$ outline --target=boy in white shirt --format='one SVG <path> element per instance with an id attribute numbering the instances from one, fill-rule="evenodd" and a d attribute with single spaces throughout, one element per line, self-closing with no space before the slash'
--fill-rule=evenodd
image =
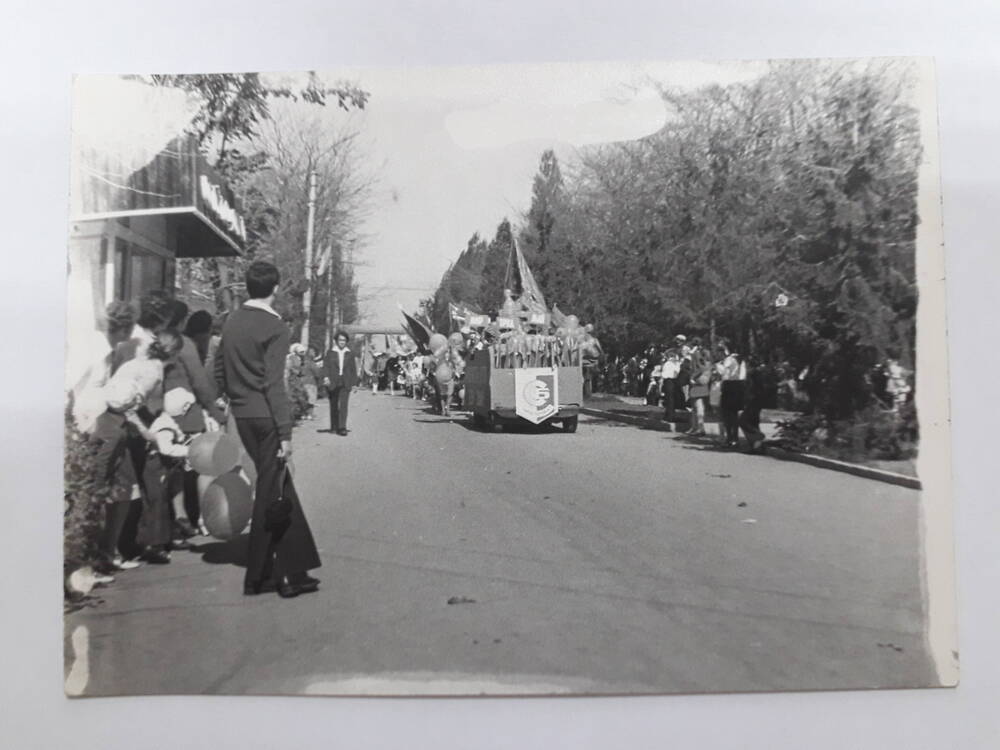
<path id="1" fill-rule="evenodd" d="M 188 549 L 190 545 L 178 529 L 192 528 L 184 500 L 184 477 L 189 449 L 189 444 L 194 436 L 185 433 L 178 422 L 198 401 L 193 393 L 184 388 L 177 387 L 165 393 L 163 410 L 149 426 L 147 438 L 160 458 L 164 473 L 163 480 L 163 488 L 170 494 L 175 523 L 173 549 Z"/>

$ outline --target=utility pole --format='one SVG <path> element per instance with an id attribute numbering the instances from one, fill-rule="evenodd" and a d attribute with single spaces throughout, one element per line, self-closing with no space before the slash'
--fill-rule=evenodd
<path id="1" fill-rule="evenodd" d="M 332 246 L 328 249 L 330 254 L 326 269 L 327 299 L 325 335 L 325 351 L 327 351 L 332 347 L 333 339 L 333 329 L 335 324 L 334 277 L 334 259 L 333 255 L 334 250 Z"/>
<path id="2" fill-rule="evenodd" d="M 305 252 L 305 273 L 306 285 L 303 297 L 303 304 L 304 320 L 301 333 L 301 343 L 308 348 L 309 342 L 312 290 L 314 270 L 313 265 L 313 248 L 316 193 L 316 172 L 313 168 L 309 174 L 308 210 L 307 223 L 307 232 Z"/>

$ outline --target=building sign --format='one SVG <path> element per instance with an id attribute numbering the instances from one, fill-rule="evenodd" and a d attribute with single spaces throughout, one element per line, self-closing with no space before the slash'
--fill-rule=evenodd
<path id="1" fill-rule="evenodd" d="M 515 411 L 517 415 L 535 424 L 539 424 L 557 413 L 559 408 L 557 374 L 555 368 L 515 368 Z"/>
<path id="2" fill-rule="evenodd" d="M 78 156 L 78 168 L 74 173 L 72 222 L 160 215 L 166 217 L 181 237 L 176 257 L 200 257 L 231 256 L 240 253 L 246 243 L 247 235 L 239 204 L 231 190 L 207 162 L 194 137 L 181 134 L 157 152 L 139 157 L 132 153 L 126 157 L 115 152 L 88 150 Z"/>
<path id="3" fill-rule="evenodd" d="M 229 229 L 243 241 L 246 242 L 246 232 L 243 220 L 230 203 L 222 189 L 216 184 L 212 182 L 207 174 L 201 173 L 199 179 L 200 197 L 214 215 L 227 225 Z"/>

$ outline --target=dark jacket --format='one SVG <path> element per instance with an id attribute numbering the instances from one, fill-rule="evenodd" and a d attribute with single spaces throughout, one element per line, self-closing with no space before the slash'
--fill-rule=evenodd
<path id="1" fill-rule="evenodd" d="M 356 358 L 353 352 L 349 348 L 344 354 L 343 376 L 340 375 L 339 358 L 336 350 L 332 349 L 327 352 L 324 363 L 323 376 L 328 382 L 328 387 L 332 389 L 343 387 L 351 388 L 358 384 L 359 379 Z"/>
<path id="2" fill-rule="evenodd" d="M 219 392 L 228 396 L 233 414 L 236 418 L 273 418 L 281 439 L 290 439 L 293 425 L 288 397 L 284 385 L 284 369 L 290 343 L 290 333 L 280 318 L 268 311 L 254 307 L 244 306 L 228 316 L 223 328 L 218 351 L 214 359 L 214 375 Z"/>
<path id="3" fill-rule="evenodd" d="M 178 426 L 186 433 L 202 432 L 206 428 L 202 410 L 207 411 L 211 417 L 221 424 L 225 424 L 225 414 L 215 405 L 216 391 L 201 362 L 196 345 L 190 337 L 184 336 L 181 350 L 173 361 L 165 364 L 163 390 L 164 394 L 175 388 L 183 388 L 195 395 L 196 403 L 185 415 L 177 419 Z"/>

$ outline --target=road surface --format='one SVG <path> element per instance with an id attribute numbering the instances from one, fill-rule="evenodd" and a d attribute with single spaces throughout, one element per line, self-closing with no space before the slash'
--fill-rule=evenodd
<path id="1" fill-rule="evenodd" d="M 165 693 L 252 694 L 297 693 L 551 693 L 704 692 L 919 686 L 938 684 L 925 639 L 918 491 L 797 464 L 715 450 L 673 435 L 583 416 L 576 435 L 527 431 L 489 434 L 475 431 L 461 414 L 449 420 L 404 397 L 362 392 L 353 397 L 349 437 L 329 434 L 325 420 L 306 423 L 295 431 L 296 481 L 323 557 L 321 592 L 292 599 L 241 595 L 245 541 L 196 540 L 197 551 L 173 553 L 173 564 L 122 572 L 98 602 L 66 617 L 67 672 L 82 695 Z"/>

